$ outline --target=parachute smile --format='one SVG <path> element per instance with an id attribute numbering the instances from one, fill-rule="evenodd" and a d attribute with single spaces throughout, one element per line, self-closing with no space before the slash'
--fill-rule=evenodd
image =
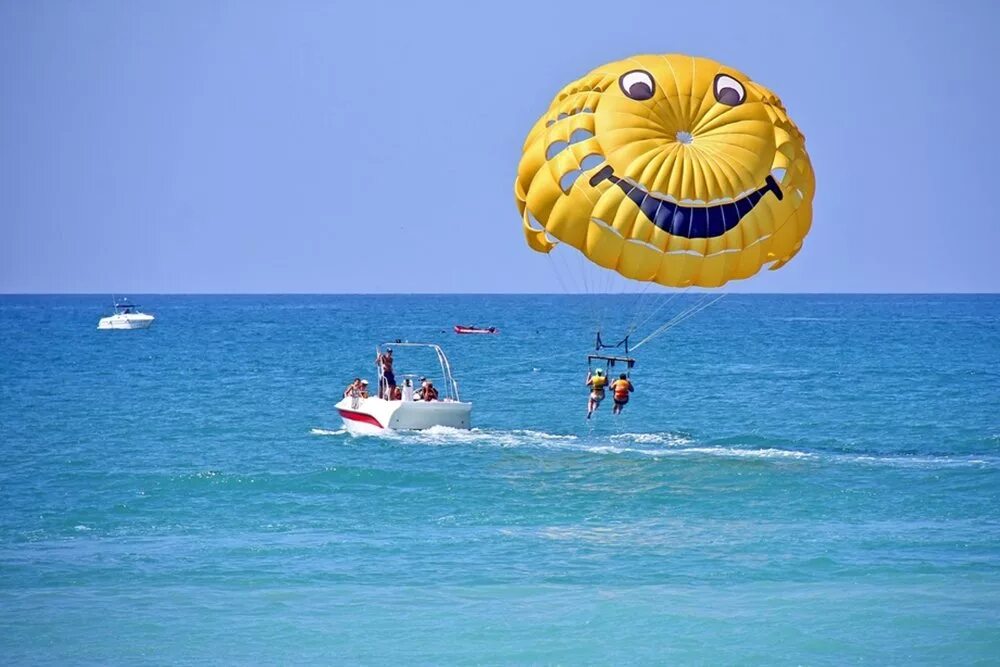
<path id="1" fill-rule="evenodd" d="M 763 186 L 733 201 L 709 206 L 686 206 L 649 192 L 640 184 L 614 176 L 611 165 L 607 165 L 590 178 L 590 185 L 595 186 L 606 180 L 616 185 L 638 206 L 650 222 L 673 235 L 690 239 L 718 237 L 735 228 L 768 192 L 772 192 L 779 201 L 783 199 L 783 192 L 772 174 L 767 175 Z"/>

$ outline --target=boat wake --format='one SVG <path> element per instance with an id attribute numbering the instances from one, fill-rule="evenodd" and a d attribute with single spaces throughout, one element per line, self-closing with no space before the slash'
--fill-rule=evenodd
<path id="1" fill-rule="evenodd" d="M 309 431 L 312 435 L 331 436 L 338 436 L 343 435 L 348 433 L 347 429 L 331 430 L 324 429 L 318 428 L 313 428 Z"/>
<path id="2" fill-rule="evenodd" d="M 386 431 L 362 436 L 409 445 L 440 447 L 458 446 L 475 447 L 529 448 L 591 454 L 599 456 L 636 456 L 655 460 L 667 458 L 757 460 L 778 462 L 845 465 L 880 466 L 907 468 L 954 468 L 959 467 L 1000 468 L 1000 456 L 927 456 L 809 451 L 760 443 L 751 444 L 758 437 L 748 438 L 749 442 L 741 442 L 739 438 L 727 438 L 724 443 L 704 443 L 687 434 L 670 432 L 650 433 L 623 433 L 607 435 L 556 433 L 527 429 L 500 430 L 475 428 L 468 430 L 437 426 L 426 430 L 406 432 Z M 312 435 L 359 437 L 345 429 L 332 430 L 313 428 Z"/>

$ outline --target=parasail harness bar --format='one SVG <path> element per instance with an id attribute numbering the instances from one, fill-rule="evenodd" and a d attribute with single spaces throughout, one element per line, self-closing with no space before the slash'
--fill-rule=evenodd
<path id="1" fill-rule="evenodd" d="M 587 358 L 588 362 L 588 367 L 592 367 L 594 361 L 604 361 L 607 371 L 611 371 L 618 363 L 624 364 L 628 370 L 633 368 L 636 360 L 629 355 L 629 336 L 626 336 L 621 340 L 614 344 L 608 344 L 603 342 L 600 332 L 598 330 L 595 340 L 595 350 L 593 354 L 589 354 Z M 601 354 L 602 350 L 609 349 L 617 349 L 624 348 L 624 356 Z"/>

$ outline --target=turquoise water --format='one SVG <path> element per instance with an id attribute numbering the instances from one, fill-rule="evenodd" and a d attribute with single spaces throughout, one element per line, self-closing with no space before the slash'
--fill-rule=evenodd
<path id="1" fill-rule="evenodd" d="M 1000 296 L 731 296 L 640 349 L 633 400 L 619 419 L 604 405 L 592 424 L 585 421 L 584 379 L 593 297 L 196 297 L 132 295 L 159 318 L 149 331 L 97 332 L 106 297 L 0 297 L 0 652 L 6 664 L 401 663 L 998 664 L 1000 640 Z M 474 401 L 474 430 L 359 438 L 344 433 L 330 408 L 350 378 L 371 373 L 374 343 L 387 337 L 441 341 L 452 359 L 464 398 Z M 446 331 L 455 323 L 493 324 L 503 331 L 496 337 L 459 337 Z M 634 298 L 601 299 L 603 311 L 630 311 Z M 421 360 L 399 358 L 399 370 L 424 370 Z"/>

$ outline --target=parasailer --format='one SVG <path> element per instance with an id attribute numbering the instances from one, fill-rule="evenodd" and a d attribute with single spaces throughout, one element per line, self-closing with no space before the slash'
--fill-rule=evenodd
<path id="1" fill-rule="evenodd" d="M 641 55 L 604 65 L 564 87 L 528 133 L 513 187 L 526 239 L 531 249 L 548 254 L 560 243 L 576 248 L 590 263 L 630 280 L 676 288 L 698 287 L 713 288 L 753 276 L 762 268 L 779 269 L 798 253 L 811 226 L 815 180 L 803 137 L 776 95 L 741 72 L 710 59 L 677 54 Z M 698 306 L 656 329 L 633 349 L 708 305 Z M 596 349 L 590 360 L 607 360 L 599 334 Z M 626 357 L 615 357 L 632 368 L 635 360 L 628 356 L 628 332 L 624 335 Z"/>
<path id="2" fill-rule="evenodd" d="M 605 388 L 608 382 L 603 370 L 599 368 L 589 372 L 585 383 L 590 389 L 588 400 L 587 420 L 595 412 L 605 397 Z"/>
<path id="3" fill-rule="evenodd" d="M 613 414 L 620 414 L 629 400 L 630 394 L 636 390 L 627 375 L 623 372 L 611 385 L 614 406 L 613 409 Z"/>

